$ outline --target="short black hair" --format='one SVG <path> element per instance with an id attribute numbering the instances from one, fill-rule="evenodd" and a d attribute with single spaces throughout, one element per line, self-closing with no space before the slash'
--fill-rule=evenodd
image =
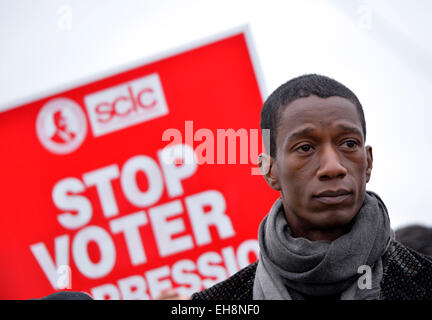
<path id="1" fill-rule="evenodd" d="M 276 136 L 278 125 L 278 121 L 282 112 L 287 105 L 297 99 L 307 97 L 311 95 L 315 95 L 321 98 L 326 98 L 334 96 L 345 98 L 352 102 L 356 107 L 360 117 L 364 139 L 366 140 L 366 124 L 362 105 L 359 100 L 353 92 L 345 86 L 335 80 L 328 77 L 316 74 L 307 74 L 292 79 L 278 87 L 266 100 L 261 111 L 261 128 L 266 150 L 272 157 L 276 157 Z M 264 137 L 264 128 L 270 130 L 269 145 L 267 140 Z"/>
<path id="2" fill-rule="evenodd" d="M 395 239 L 403 244 L 408 247 L 416 251 L 425 255 L 432 256 L 432 228 L 421 225 L 414 224 L 416 225 L 410 225 L 400 228 L 395 231 Z"/>

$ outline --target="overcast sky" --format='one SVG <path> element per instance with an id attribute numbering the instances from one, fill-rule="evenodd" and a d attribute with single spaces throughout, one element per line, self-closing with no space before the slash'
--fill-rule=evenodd
<path id="1" fill-rule="evenodd" d="M 431 201 L 432 128 L 431 124 L 432 86 L 431 44 L 430 39 L 432 2 L 428 0 L 375 0 L 371 1 L 341 0 L 262 1 L 242 0 L 195 1 L 139 0 L 69 0 L 0 0 L 0 111 L 19 104 L 92 76 L 225 31 L 237 26 L 249 24 L 268 94 L 290 78 L 306 73 L 319 73 L 332 77 L 346 85 L 354 91 L 364 106 L 368 132 L 367 143 L 374 147 L 374 170 L 368 188 L 380 194 L 389 209 L 393 228 L 413 223 L 422 223 L 432 226 Z"/>

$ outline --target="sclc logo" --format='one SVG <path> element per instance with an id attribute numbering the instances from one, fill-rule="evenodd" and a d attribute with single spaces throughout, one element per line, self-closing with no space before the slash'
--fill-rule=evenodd
<path id="1" fill-rule="evenodd" d="M 36 129 L 38 137 L 42 145 L 48 150 L 53 153 L 61 155 L 71 153 L 80 147 L 86 137 L 87 129 L 87 123 L 85 115 L 80 105 L 72 99 L 62 97 L 51 100 L 44 104 L 39 113 L 36 120 Z"/>
<path id="2" fill-rule="evenodd" d="M 111 103 L 107 102 L 103 102 L 97 105 L 95 109 L 95 113 L 97 114 L 97 121 L 101 123 L 106 123 L 110 121 L 116 117 L 125 117 L 132 113 L 137 112 L 139 108 L 146 109 L 150 109 L 156 106 L 157 101 L 154 97 L 154 90 L 151 88 L 145 88 L 139 91 L 135 96 L 132 88 L 129 84 L 127 87 L 128 96 L 123 95 L 114 99 Z M 146 100 L 150 100 L 147 103 Z"/>

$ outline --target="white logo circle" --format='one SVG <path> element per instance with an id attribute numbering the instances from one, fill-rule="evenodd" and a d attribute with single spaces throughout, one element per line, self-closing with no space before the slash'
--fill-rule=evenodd
<path id="1" fill-rule="evenodd" d="M 36 129 L 39 140 L 44 147 L 51 152 L 57 154 L 67 154 L 74 151 L 80 147 L 87 134 L 87 121 L 81 106 L 71 99 L 63 98 L 56 98 L 46 103 L 39 112 L 36 122 Z"/>

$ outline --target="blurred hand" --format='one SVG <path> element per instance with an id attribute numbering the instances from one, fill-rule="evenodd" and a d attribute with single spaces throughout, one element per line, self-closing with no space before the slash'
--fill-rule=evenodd
<path id="1" fill-rule="evenodd" d="M 176 290 L 178 289 L 169 289 L 164 291 L 154 300 L 190 300 L 190 296 L 184 295 L 178 294 L 180 293 Z"/>

